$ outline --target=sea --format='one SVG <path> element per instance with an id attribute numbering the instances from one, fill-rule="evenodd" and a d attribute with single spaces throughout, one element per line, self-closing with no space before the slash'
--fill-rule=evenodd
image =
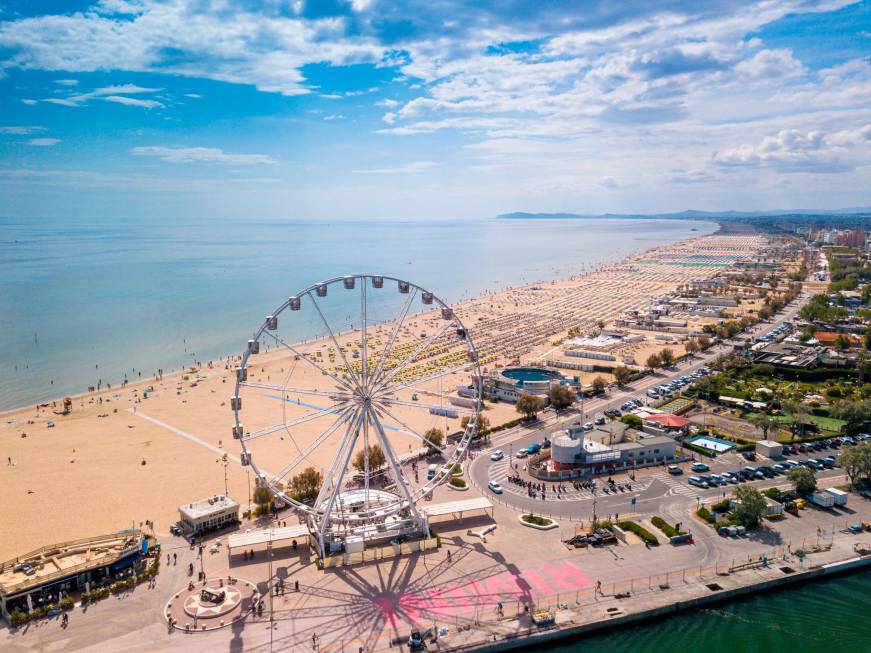
<path id="1" fill-rule="evenodd" d="M 0 219 L 0 411 L 88 391 L 89 386 L 143 378 L 239 352 L 265 317 L 288 296 L 323 279 L 354 273 L 382 274 L 409 280 L 452 302 L 515 285 L 571 276 L 644 250 L 717 231 L 716 223 L 689 220 L 613 219 L 339 220 L 193 219 L 175 216 L 136 220 L 114 217 L 88 218 Z M 316 335 L 298 332 L 296 342 Z"/>
<path id="2" fill-rule="evenodd" d="M 867 617 L 871 612 L 871 570 L 855 574 L 834 577 L 788 588 L 766 592 L 722 604 L 648 621 L 637 625 L 609 630 L 598 635 L 526 649 L 533 653 L 660 653 L 666 651 L 678 653 L 867 653 L 871 652 L 871 626 Z"/>

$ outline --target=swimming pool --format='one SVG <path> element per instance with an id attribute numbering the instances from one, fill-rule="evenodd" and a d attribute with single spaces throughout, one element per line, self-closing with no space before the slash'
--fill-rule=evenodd
<path id="1" fill-rule="evenodd" d="M 515 367 L 511 368 L 507 368 L 501 372 L 503 376 L 515 381 L 532 382 L 545 382 L 560 378 L 561 374 L 559 372 L 542 368 L 526 367 Z"/>
<path id="2" fill-rule="evenodd" d="M 704 448 L 717 453 L 722 453 L 735 447 L 735 444 L 727 441 L 712 437 L 702 435 L 688 440 L 688 443 Z"/>

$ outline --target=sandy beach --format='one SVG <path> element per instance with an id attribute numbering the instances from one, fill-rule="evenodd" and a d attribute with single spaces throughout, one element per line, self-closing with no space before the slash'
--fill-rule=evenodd
<path id="1" fill-rule="evenodd" d="M 231 438 L 234 357 L 200 365 L 198 369 L 76 397 L 70 414 L 60 416 L 61 404 L 22 408 L 2 414 L 0 425 L 0 520 L 6 525 L 0 547 L 2 560 L 51 542 L 109 532 L 151 519 L 160 533 L 178 518 L 177 505 L 218 493 L 226 490 L 244 506 L 254 481 L 238 463 L 239 445 Z M 481 357 L 482 367 L 546 360 L 571 328 L 590 332 L 600 320 L 609 323 L 692 280 L 709 277 L 761 247 L 765 240 L 755 235 L 716 234 L 649 251 L 578 277 L 522 286 L 480 296 L 453 307 L 470 331 Z M 448 344 L 437 356 L 414 363 L 408 386 L 396 394 L 398 399 L 410 402 L 415 392 L 421 401 L 445 406 L 460 384 L 469 382 L 468 373 L 456 356 L 457 346 Z M 324 389 L 325 377 L 282 347 L 273 347 L 249 360 L 250 381 L 269 385 Z M 248 432 L 318 413 L 329 416 L 324 396 L 307 406 L 265 389 L 255 393 L 249 388 L 245 396 L 245 427 Z M 261 466 L 273 474 L 323 431 L 328 422 L 318 416 L 302 424 L 256 441 L 256 457 Z M 390 424 L 406 424 L 420 433 L 433 426 L 449 432 L 459 429 L 460 418 L 440 416 L 398 404 Z M 398 351 L 407 352 L 438 327 L 439 317 L 432 312 L 409 316 L 397 340 Z M 332 370 L 339 370 L 343 364 L 331 341 L 322 338 L 299 345 L 298 350 Z M 618 354 L 641 361 L 663 343 L 645 339 Z M 517 416 L 511 404 L 488 404 L 487 416 L 494 425 Z M 396 429 L 388 434 L 399 454 L 420 446 L 419 440 Z M 369 330 L 370 345 L 381 350 L 389 339 L 390 325 L 382 324 Z M 334 450 L 325 446 L 307 456 L 307 465 L 327 466 Z M 359 338 L 358 331 L 339 335 L 337 344 L 351 351 Z M 413 379 L 434 375 L 438 377 L 421 383 Z M 252 328 L 263 317 L 252 316 Z M 239 334 L 240 350 L 247 334 Z M 583 373 L 584 384 L 594 375 Z"/>

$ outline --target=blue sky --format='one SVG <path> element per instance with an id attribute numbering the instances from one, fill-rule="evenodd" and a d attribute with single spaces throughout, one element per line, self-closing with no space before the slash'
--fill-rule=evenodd
<path id="1" fill-rule="evenodd" d="M 0 1 L 0 214 L 16 216 L 132 216 L 180 213 L 197 216 L 319 218 L 455 218 L 488 216 L 507 211 L 652 212 L 698 209 L 836 208 L 871 204 L 871 2 L 832 0 L 562 2 L 455 2 L 255 0 L 120 0 L 49 2 Z"/>

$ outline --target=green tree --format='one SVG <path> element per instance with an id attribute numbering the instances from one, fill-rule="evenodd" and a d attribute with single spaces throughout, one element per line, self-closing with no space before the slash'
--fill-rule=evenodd
<path id="1" fill-rule="evenodd" d="M 762 517 L 765 513 L 767 504 L 764 497 L 756 488 L 746 485 L 736 487 L 735 492 L 736 506 L 733 512 L 733 517 L 744 526 L 750 528 L 757 526 L 760 522 Z"/>
<path id="2" fill-rule="evenodd" d="M 870 322 L 866 329 L 864 335 L 864 346 L 866 350 L 871 350 L 871 324 Z M 869 284 L 868 288 L 871 288 L 871 284 Z"/>
<path id="3" fill-rule="evenodd" d="M 273 500 L 273 494 L 269 487 L 265 485 L 261 485 L 256 487 L 253 494 L 253 498 L 254 502 L 259 508 L 258 512 L 262 513 L 265 512 L 265 508 L 271 504 Z"/>
<path id="4" fill-rule="evenodd" d="M 312 499 L 317 496 L 323 483 L 323 479 L 321 473 L 311 466 L 305 469 L 294 477 L 291 482 L 291 489 L 293 498 L 299 501 L 306 499 Z"/>
<path id="5" fill-rule="evenodd" d="M 480 414 L 477 416 L 476 427 L 476 432 L 478 436 L 484 436 L 491 426 L 487 416 Z M 461 420 L 461 427 L 464 432 L 466 430 L 471 419 L 471 416 L 464 416 Z"/>
<path id="6" fill-rule="evenodd" d="M 370 474 L 374 471 L 382 467 L 386 462 L 386 457 L 384 451 L 378 443 L 370 445 L 368 452 L 368 467 Z M 366 459 L 366 449 L 361 449 L 355 456 L 352 465 L 357 471 L 365 471 Z"/>
<path id="7" fill-rule="evenodd" d="M 647 357 L 646 366 L 651 369 L 654 369 L 658 367 L 662 364 L 662 360 L 660 354 L 654 353 Z"/>
<path id="8" fill-rule="evenodd" d="M 516 410 L 528 419 L 533 419 L 537 417 L 537 413 L 541 408 L 541 401 L 537 396 L 530 394 L 523 394 L 518 400 L 516 404 Z"/>
<path id="9" fill-rule="evenodd" d="M 799 402 L 791 401 L 785 401 L 782 405 L 783 410 L 790 416 L 792 424 L 792 429 L 793 439 L 797 434 L 800 438 L 804 436 L 804 429 L 807 422 L 808 408 Z"/>
<path id="10" fill-rule="evenodd" d="M 620 421 L 626 424 L 630 427 L 640 431 L 644 427 L 641 418 L 636 415 L 630 415 L 623 415 L 620 419 Z"/>
<path id="11" fill-rule="evenodd" d="M 871 425 L 871 399 L 865 399 L 854 401 L 841 401 L 834 405 L 830 412 L 831 416 L 846 421 L 845 429 L 848 434 L 854 434 L 859 432 L 866 427 Z"/>
<path id="12" fill-rule="evenodd" d="M 669 348 L 665 348 L 659 353 L 660 357 L 661 363 L 663 367 L 670 367 L 675 361 L 675 356 L 673 351 Z"/>
<path id="13" fill-rule="evenodd" d="M 613 374 L 618 387 L 622 388 L 630 382 L 632 375 L 632 370 L 625 366 L 619 366 L 614 369 Z"/>
<path id="14" fill-rule="evenodd" d="M 871 477 L 871 442 L 864 442 L 853 446 L 843 448 L 838 456 L 838 464 L 843 468 L 850 479 L 851 488 L 855 487 L 858 481 L 862 478 L 867 478 Z"/>
<path id="15" fill-rule="evenodd" d="M 749 422 L 758 428 L 763 431 L 763 435 L 764 439 L 768 440 L 768 434 L 771 428 L 777 425 L 777 420 L 765 413 L 757 413 L 752 415 L 748 419 Z"/>
<path id="16" fill-rule="evenodd" d="M 601 394 L 605 391 L 606 385 L 606 381 L 600 376 L 598 376 L 593 379 L 591 384 L 592 388 L 594 394 Z"/>
<path id="17" fill-rule="evenodd" d="M 575 393 L 570 387 L 562 385 L 555 385 L 550 388 L 549 397 L 551 403 L 555 409 L 560 410 L 567 408 L 573 404 L 576 401 L 577 397 Z"/>
<path id="18" fill-rule="evenodd" d="M 813 470 L 803 466 L 798 466 L 791 469 L 787 472 L 787 478 L 793 485 L 796 494 L 803 495 L 813 492 L 816 488 L 816 478 Z"/>
<path id="19" fill-rule="evenodd" d="M 834 346 L 836 350 L 840 351 L 844 351 L 850 348 L 850 341 L 848 337 L 844 334 L 839 334 L 834 342 Z"/>
<path id="20" fill-rule="evenodd" d="M 429 429 L 424 433 L 424 437 L 429 441 L 426 443 L 427 451 L 428 455 L 436 454 L 442 446 L 445 437 L 443 431 L 435 427 Z"/>

